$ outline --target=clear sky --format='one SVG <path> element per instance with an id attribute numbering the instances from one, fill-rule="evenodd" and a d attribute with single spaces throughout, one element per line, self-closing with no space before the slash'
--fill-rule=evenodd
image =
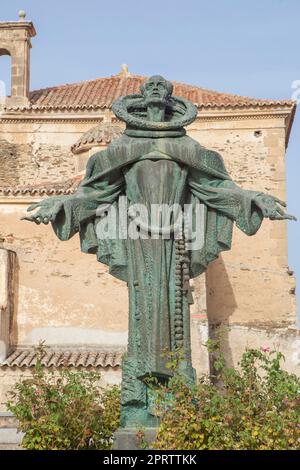
<path id="1" fill-rule="evenodd" d="M 49 1 L 31 0 L 1 0 L 0 20 L 18 20 L 18 10 L 23 9 L 27 12 L 27 19 L 34 22 L 38 35 L 33 40 L 31 59 L 31 89 L 35 89 L 112 75 L 119 72 L 121 63 L 126 63 L 132 73 L 144 75 L 159 73 L 167 78 L 221 91 L 262 98 L 284 99 L 293 97 L 292 82 L 300 79 L 300 0 L 150 0 L 53 0 Z M 300 138 L 299 131 L 300 117 L 296 116 L 287 153 L 287 194 L 288 210 L 300 219 L 300 162 L 299 158 Z M 300 222 L 289 222 L 289 264 L 300 280 Z M 8 80 L 8 60 L 2 57 L 0 61 L 0 79 Z"/>

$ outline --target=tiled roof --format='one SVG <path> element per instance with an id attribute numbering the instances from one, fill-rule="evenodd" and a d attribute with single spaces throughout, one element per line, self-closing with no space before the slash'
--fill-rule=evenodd
<path id="1" fill-rule="evenodd" d="M 79 139 L 71 148 L 71 150 L 74 154 L 79 153 L 98 145 L 99 144 L 108 144 L 115 139 L 119 138 L 122 134 L 124 130 L 124 126 L 120 125 L 108 123 L 101 123 L 96 126 L 90 129 L 82 135 Z"/>
<path id="2" fill-rule="evenodd" d="M 32 185 L 16 186 L 12 187 L 8 186 L 0 187 L 0 196 L 10 197 L 31 196 L 42 196 L 65 195 L 72 194 L 74 193 L 83 177 L 83 175 L 77 175 L 63 182 L 49 182 L 42 184 Z"/>
<path id="3" fill-rule="evenodd" d="M 147 78 L 145 77 L 131 74 L 120 74 L 109 77 L 58 86 L 38 90 L 30 92 L 30 103 L 29 108 L 42 110 L 81 109 L 97 109 L 110 108 L 112 104 L 118 97 L 134 93 L 139 93 L 141 83 Z M 291 100 L 270 100 L 245 97 L 237 95 L 218 92 L 199 87 L 181 83 L 174 82 L 174 95 L 181 96 L 190 100 L 200 108 L 238 108 L 261 107 L 288 106 L 293 107 L 296 103 Z M 29 106 L 15 109 L 25 109 Z"/>
<path id="4" fill-rule="evenodd" d="M 46 367 L 74 367 L 97 368 L 120 367 L 122 360 L 123 352 L 117 351 L 108 351 L 110 352 L 90 350 L 92 351 L 80 350 L 54 350 L 49 349 L 44 354 L 41 361 L 42 365 Z M 37 362 L 38 354 L 36 350 L 27 348 L 29 349 L 17 349 L 8 356 L 5 361 L 0 364 L 0 367 L 6 367 L 29 368 L 34 366 Z"/>

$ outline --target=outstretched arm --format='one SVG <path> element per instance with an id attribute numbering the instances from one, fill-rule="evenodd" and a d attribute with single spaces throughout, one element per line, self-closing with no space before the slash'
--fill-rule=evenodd
<path id="1" fill-rule="evenodd" d="M 272 220 L 281 220 L 285 219 L 292 220 L 297 220 L 294 216 L 287 214 L 283 208 L 286 206 L 284 202 L 273 196 L 257 191 L 246 190 L 241 188 L 228 178 L 221 179 L 203 172 L 192 170 L 189 176 L 189 184 L 191 192 L 202 202 L 212 209 L 216 210 L 232 219 L 241 230 L 248 235 L 252 235 L 256 233 L 262 222 L 263 218 L 269 218 Z"/>
<path id="2" fill-rule="evenodd" d="M 50 221 L 57 236 L 62 240 L 67 240 L 73 236 L 77 231 L 81 232 L 85 230 L 87 225 L 97 216 L 97 212 L 102 205 L 106 206 L 112 204 L 118 197 L 124 189 L 124 178 L 120 170 L 113 170 L 104 176 L 100 175 L 97 165 L 99 156 L 106 150 L 92 156 L 88 162 L 85 177 L 74 194 L 65 196 L 56 196 L 45 199 L 28 207 L 29 212 L 36 210 L 34 214 L 26 215 L 23 219 L 39 224 L 43 223 L 47 225 Z"/>

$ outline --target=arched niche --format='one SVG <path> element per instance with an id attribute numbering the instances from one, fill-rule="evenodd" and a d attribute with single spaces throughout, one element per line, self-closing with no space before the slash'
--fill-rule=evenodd
<path id="1" fill-rule="evenodd" d="M 0 48 L 0 105 L 4 101 L 6 97 L 11 95 L 12 70 L 12 63 L 11 54 L 9 50 L 5 48 Z"/>

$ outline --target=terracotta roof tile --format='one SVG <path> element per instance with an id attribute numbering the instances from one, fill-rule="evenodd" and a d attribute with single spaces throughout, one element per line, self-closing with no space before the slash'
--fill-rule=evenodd
<path id="1" fill-rule="evenodd" d="M 77 175 L 67 180 L 62 182 L 49 182 L 41 184 L 32 185 L 16 186 L 13 187 L 7 186 L 0 187 L 0 196 L 10 197 L 35 196 L 43 196 L 64 195 L 73 194 L 79 185 L 82 179 L 83 179 L 83 175 Z"/>
<path id="2" fill-rule="evenodd" d="M 96 368 L 121 367 L 123 352 L 117 351 L 79 350 L 66 350 L 48 349 L 42 358 L 42 365 L 48 368 L 53 367 L 87 367 Z M 33 367 L 37 361 L 37 352 L 32 349 L 28 348 L 26 349 L 17 349 L 10 354 L 0 365 L 0 367 L 5 367 L 28 368 Z"/>
<path id="3" fill-rule="evenodd" d="M 31 104 L 27 107 L 13 109 L 54 109 L 95 109 L 110 108 L 115 99 L 121 96 L 133 93 L 139 93 L 140 84 L 146 79 L 146 77 L 129 74 L 120 74 L 109 77 L 69 84 L 36 90 L 30 93 L 30 100 Z M 199 87 L 181 83 L 174 82 L 174 95 L 182 96 L 190 100 L 201 108 L 219 108 L 246 107 L 294 106 L 295 102 L 291 100 L 271 100 L 250 98 L 237 95 L 218 92 Z"/>

